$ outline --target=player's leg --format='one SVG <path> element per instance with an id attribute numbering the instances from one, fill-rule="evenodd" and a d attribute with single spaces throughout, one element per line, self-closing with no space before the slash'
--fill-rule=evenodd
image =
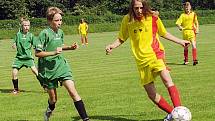
<path id="1" fill-rule="evenodd" d="M 82 33 L 81 36 L 81 44 L 84 45 L 84 37 Z"/>
<path id="2" fill-rule="evenodd" d="M 76 89 L 73 81 L 71 80 L 67 80 L 63 81 L 63 84 L 64 86 L 67 90 L 71 98 L 73 99 L 74 103 L 75 106 L 79 114 L 83 121 L 89 121 L 89 118 L 86 112 L 85 108 L 84 103 L 78 93 Z"/>
<path id="3" fill-rule="evenodd" d="M 198 64 L 197 56 L 197 52 L 196 41 L 194 40 L 190 43 L 192 43 L 192 49 L 193 63 L 194 67 L 197 63 Z"/>
<path id="4" fill-rule="evenodd" d="M 88 45 L 88 39 L 87 34 L 86 32 L 85 39 L 85 44 Z"/>
<path id="5" fill-rule="evenodd" d="M 168 70 L 165 69 L 161 71 L 160 76 L 164 84 L 168 90 L 170 96 L 173 103 L 174 107 L 180 106 L 181 104 L 179 91 L 177 89 L 172 80 Z"/>
<path id="6" fill-rule="evenodd" d="M 187 65 L 189 63 L 188 60 L 188 46 L 185 46 L 184 49 L 184 65 Z"/>
<path id="7" fill-rule="evenodd" d="M 184 65 L 187 65 L 189 63 L 188 60 L 188 50 L 189 46 L 185 46 L 184 49 Z M 188 35 L 189 35 L 189 31 L 184 31 L 183 34 L 183 39 L 185 40 L 189 40 Z"/>
<path id="8" fill-rule="evenodd" d="M 57 101 L 57 93 L 55 88 L 53 89 L 48 89 L 47 91 L 49 95 L 48 104 L 48 106 L 45 112 L 44 116 L 44 120 L 47 121 L 48 121 L 51 115 L 55 108 L 55 105 Z"/>
<path id="9" fill-rule="evenodd" d="M 16 68 L 13 68 L 12 71 L 12 80 L 13 86 L 14 88 L 12 93 L 17 94 L 19 90 L 18 83 L 18 71 L 20 71 Z"/>
<path id="10" fill-rule="evenodd" d="M 144 86 L 144 87 L 146 91 L 149 98 L 161 109 L 169 114 L 173 109 L 173 107 L 169 104 L 168 103 L 163 97 L 156 92 L 156 89 L 153 82 L 150 83 L 145 85 Z"/>
<path id="11" fill-rule="evenodd" d="M 38 68 L 37 70 L 36 66 L 31 66 L 31 70 L 38 80 L 40 84 L 44 89 L 46 92 L 47 90 L 48 89 L 44 88 L 43 84 L 42 79 L 39 78 L 38 73 Z"/>

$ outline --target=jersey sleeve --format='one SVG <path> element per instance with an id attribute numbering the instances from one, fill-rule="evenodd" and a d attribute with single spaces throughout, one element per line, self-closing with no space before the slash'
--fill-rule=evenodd
<path id="1" fill-rule="evenodd" d="M 160 36 L 164 36 L 168 33 L 167 32 L 160 18 L 158 17 L 157 21 L 158 33 Z"/>
<path id="2" fill-rule="evenodd" d="M 35 37 L 32 33 L 32 45 L 34 50 L 36 47 L 37 41 L 37 37 Z"/>
<path id="3" fill-rule="evenodd" d="M 124 16 L 123 20 L 122 20 L 120 29 L 118 37 L 120 40 L 125 41 L 127 40 L 129 36 L 128 27 L 128 23 L 129 19 L 127 14 L 126 16 Z"/>
<path id="4" fill-rule="evenodd" d="M 182 13 L 178 19 L 177 18 L 176 25 L 181 25 L 182 24 L 182 20 L 183 16 Z"/>
<path id="5" fill-rule="evenodd" d="M 194 16 L 194 22 L 197 23 L 198 23 L 197 15 L 198 14 L 194 13 L 195 18 Z"/>
<path id="6" fill-rule="evenodd" d="M 44 51 L 45 42 L 46 40 L 46 36 L 47 36 L 45 31 L 43 30 L 39 35 L 37 41 L 35 43 L 35 47 L 36 51 Z"/>

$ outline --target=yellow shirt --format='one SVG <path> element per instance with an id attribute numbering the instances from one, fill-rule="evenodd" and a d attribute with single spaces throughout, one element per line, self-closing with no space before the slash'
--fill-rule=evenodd
<path id="1" fill-rule="evenodd" d="M 154 62 L 154 59 L 162 59 L 164 56 L 164 48 L 159 39 L 159 35 L 161 36 L 165 36 L 167 32 L 159 17 L 152 16 L 148 16 L 140 21 L 135 20 L 129 21 L 129 15 L 125 15 L 122 21 L 120 30 L 118 38 L 122 40 L 122 41 L 126 41 L 130 37 L 131 47 L 132 50 L 138 66 L 146 66 L 152 62 Z"/>
<path id="2" fill-rule="evenodd" d="M 193 24 L 197 22 L 197 17 L 195 13 L 193 12 L 189 13 L 191 14 L 182 13 L 176 22 L 177 25 L 181 25 L 184 29 L 185 30 L 194 30 L 192 29 L 196 28 L 195 24 Z"/>
<path id="3" fill-rule="evenodd" d="M 78 27 L 80 34 L 86 34 L 87 33 L 88 25 L 84 22 L 78 25 L 80 26 Z"/>

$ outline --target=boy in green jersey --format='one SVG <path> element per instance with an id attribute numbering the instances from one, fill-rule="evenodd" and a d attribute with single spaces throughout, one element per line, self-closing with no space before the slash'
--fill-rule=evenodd
<path id="1" fill-rule="evenodd" d="M 48 121 L 52 113 L 55 108 L 55 104 L 57 101 L 57 91 L 56 89 L 58 86 L 59 81 L 67 90 L 74 103 L 75 106 L 79 114 L 83 121 L 89 121 L 89 119 L 86 112 L 84 104 L 81 98 L 76 90 L 75 85 L 73 81 L 74 80 L 69 66 L 67 62 L 61 53 L 65 50 L 74 50 L 78 48 L 78 46 L 75 42 L 73 45 L 69 46 L 64 45 L 64 34 L 60 27 L 62 23 L 62 15 L 63 13 L 59 8 L 55 7 L 49 7 L 46 13 L 47 20 L 49 25 L 49 27 L 41 31 L 36 46 L 36 51 L 35 55 L 39 58 L 38 61 L 38 79 L 42 81 L 43 82 L 43 86 L 47 88 L 49 97 L 47 110 L 45 111 L 44 118 L 45 121 Z"/>
<path id="2" fill-rule="evenodd" d="M 18 33 L 17 33 L 13 42 L 12 48 L 17 50 L 17 53 L 12 65 L 12 80 L 14 88 L 15 89 L 11 92 L 14 94 L 16 94 L 19 92 L 18 83 L 18 71 L 23 67 L 31 68 L 32 71 L 37 77 L 38 73 L 37 69 L 34 63 L 34 60 L 32 55 L 32 51 L 31 49 L 33 45 L 34 47 L 35 38 L 33 34 L 29 32 L 30 28 L 30 22 L 29 20 L 25 18 L 21 18 L 21 28 Z"/>

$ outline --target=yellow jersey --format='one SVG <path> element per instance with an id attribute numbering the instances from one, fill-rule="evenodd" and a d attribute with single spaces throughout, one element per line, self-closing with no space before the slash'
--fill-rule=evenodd
<path id="1" fill-rule="evenodd" d="M 84 22 L 78 25 L 80 26 L 78 27 L 80 34 L 87 34 L 87 31 L 88 27 L 87 23 Z"/>
<path id="2" fill-rule="evenodd" d="M 181 25 L 184 29 L 185 30 L 192 30 L 196 29 L 195 23 L 198 22 L 197 18 L 197 14 L 196 16 L 195 12 L 192 12 L 188 14 L 184 13 L 183 12 L 177 20 L 176 23 L 177 25 Z"/>
<path id="3" fill-rule="evenodd" d="M 133 20 L 129 21 L 130 18 L 129 15 L 125 15 L 122 21 L 120 31 L 118 37 L 120 40 L 125 41 L 129 38 L 130 38 L 132 52 L 133 52 L 136 62 L 138 66 L 146 66 L 154 62 L 155 59 L 163 59 L 164 57 L 164 48 L 159 39 L 159 34 L 160 36 L 164 36 L 168 33 L 167 32 L 162 22 L 159 17 L 155 16 L 148 16 L 139 21 L 137 20 Z"/>

